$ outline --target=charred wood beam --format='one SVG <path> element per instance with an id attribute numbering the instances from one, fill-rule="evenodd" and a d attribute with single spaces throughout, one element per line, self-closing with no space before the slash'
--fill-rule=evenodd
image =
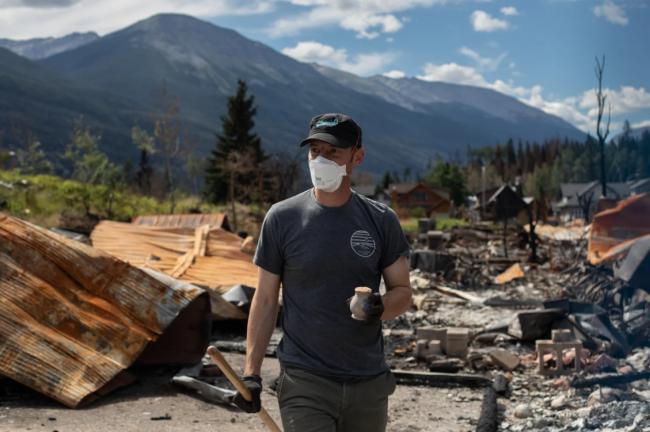
<path id="1" fill-rule="evenodd" d="M 624 374 L 609 375 L 593 378 L 582 379 L 577 377 L 572 380 L 570 384 L 572 388 L 578 388 L 593 387 L 597 385 L 610 387 L 646 379 L 650 379 L 650 370 L 647 371 Z"/>
<path id="2" fill-rule="evenodd" d="M 484 394 L 481 411 L 477 426 L 476 432 L 497 432 L 499 423 L 499 415 L 497 403 L 497 394 L 493 387 L 488 387 Z"/>

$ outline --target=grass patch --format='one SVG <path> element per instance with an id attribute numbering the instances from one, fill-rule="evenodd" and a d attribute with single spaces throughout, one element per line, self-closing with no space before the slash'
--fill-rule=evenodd
<path id="1" fill-rule="evenodd" d="M 469 224 L 461 219 L 445 218 L 436 219 L 436 229 L 440 230 L 445 229 L 450 229 L 456 226 L 465 226 Z M 408 218 L 400 221 L 402 228 L 405 232 L 418 232 L 418 218 Z"/>

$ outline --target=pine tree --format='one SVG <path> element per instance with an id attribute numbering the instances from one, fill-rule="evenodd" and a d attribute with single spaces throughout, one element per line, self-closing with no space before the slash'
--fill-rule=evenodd
<path id="1" fill-rule="evenodd" d="M 536 163 L 529 142 L 526 143 L 525 158 L 525 172 L 531 174 L 534 172 Z"/>
<path id="2" fill-rule="evenodd" d="M 388 189 L 390 184 L 395 183 L 395 182 L 388 169 L 382 178 L 381 185 L 383 189 Z"/>
<path id="3" fill-rule="evenodd" d="M 222 134 L 215 134 L 217 139 L 215 149 L 211 151 L 213 157 L 208 158 L 208 165 L 205 175 L 205 186 L 203 191 L 206 198 L 211 202 L 216 204 L 227 200 L 230 193 L 230 176 L 224 169 L 231 155 L 236 154 L 242 155 L 246 153 L 253 153 L 254 163 L 257 168 L 267 159 L 262 149 L 260 137 L 251 131 L 255 125 L 253 118 L 257 113 L 257 109 L 254 105 L 254 95 L 247 96 L 248 90 L 247 83 L 239 78 L 237 91 L 235 95 L 228 98 L 227 107 L 228 115 L 221 117 L 222 123 Z M 243 186 L 247 186 L 254 181 L 254 174 L 237 175 L 236 181 Z"/>
<path id="4" fill-rule="evenodd" d="M 517 161 L 516 154 L 514 149 L 514 145 L 512 139 L 508 139 L 505 150 L 506 156 L 506 160 L 508 168 L 515 166 Z"/>

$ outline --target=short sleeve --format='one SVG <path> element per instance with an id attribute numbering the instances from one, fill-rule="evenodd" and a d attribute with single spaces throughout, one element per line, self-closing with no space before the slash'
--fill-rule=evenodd
<path id="1" fill-rule="evenodd" d="M 408 258 L 410 254 L 410 247 L 402 229 L 400 222 L 396 214 L 392 209 L 388 208 L 384 217 L 383 229 L 384 235 L 384 242 L 381 260 L 381 268 L 382 270 L 394 264 L 400 256 L 404 256 Z"/>
<path id="2" fill-rule="evenodd" d="M 275 212 L 271 210 L 267 214 L 263 222 L 256 253 L 252 263 L 269 272 L 277 275 L 281 275 L 283 266 L 283 249 L 282 244 L 280 223 Z"/>

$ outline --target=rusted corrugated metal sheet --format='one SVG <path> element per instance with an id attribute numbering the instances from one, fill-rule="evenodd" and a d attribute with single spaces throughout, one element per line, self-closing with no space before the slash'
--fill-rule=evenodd
<path id="1" fill-rule="evenodd" d="M 145 351 L 154 352 L 159 364 L 171 361 L 197 362 L 202 356 L 209 340 L 209 301 L 207 293 L 197 287 L 178 282 L 162 281 L 126 263 L 98 250 L 4 214 L 0 213 L 0 373 L 49 396 L 70 407 L 76 407 L 89 400 L 123 370 L 130 366 Z M 175 342 L 179 339 L 185 344 L 177 351 Z"/>
<path id="2" fill-rule="evenodd" d="M 220 228 L 231 231 L 225 213 L 211 213 L 209 214 L 198 214 L 148 215 L 136 216 L 132 222 L 132 224 L 145 226 L 167 228 L 197 228 L 204 225 L 208 225 L 212 228 Z"/>
<path id="3" fill-rule="evenodd" d="M 644 194 L 620 201 L 616 207 L 602 212 L 595 215 L 592 222 L 589 242 L 588 259 L 593 265 L 599 263 L 609 250 L 622 243 L 646 235 L 650 234 L 650 195 Z"/>

